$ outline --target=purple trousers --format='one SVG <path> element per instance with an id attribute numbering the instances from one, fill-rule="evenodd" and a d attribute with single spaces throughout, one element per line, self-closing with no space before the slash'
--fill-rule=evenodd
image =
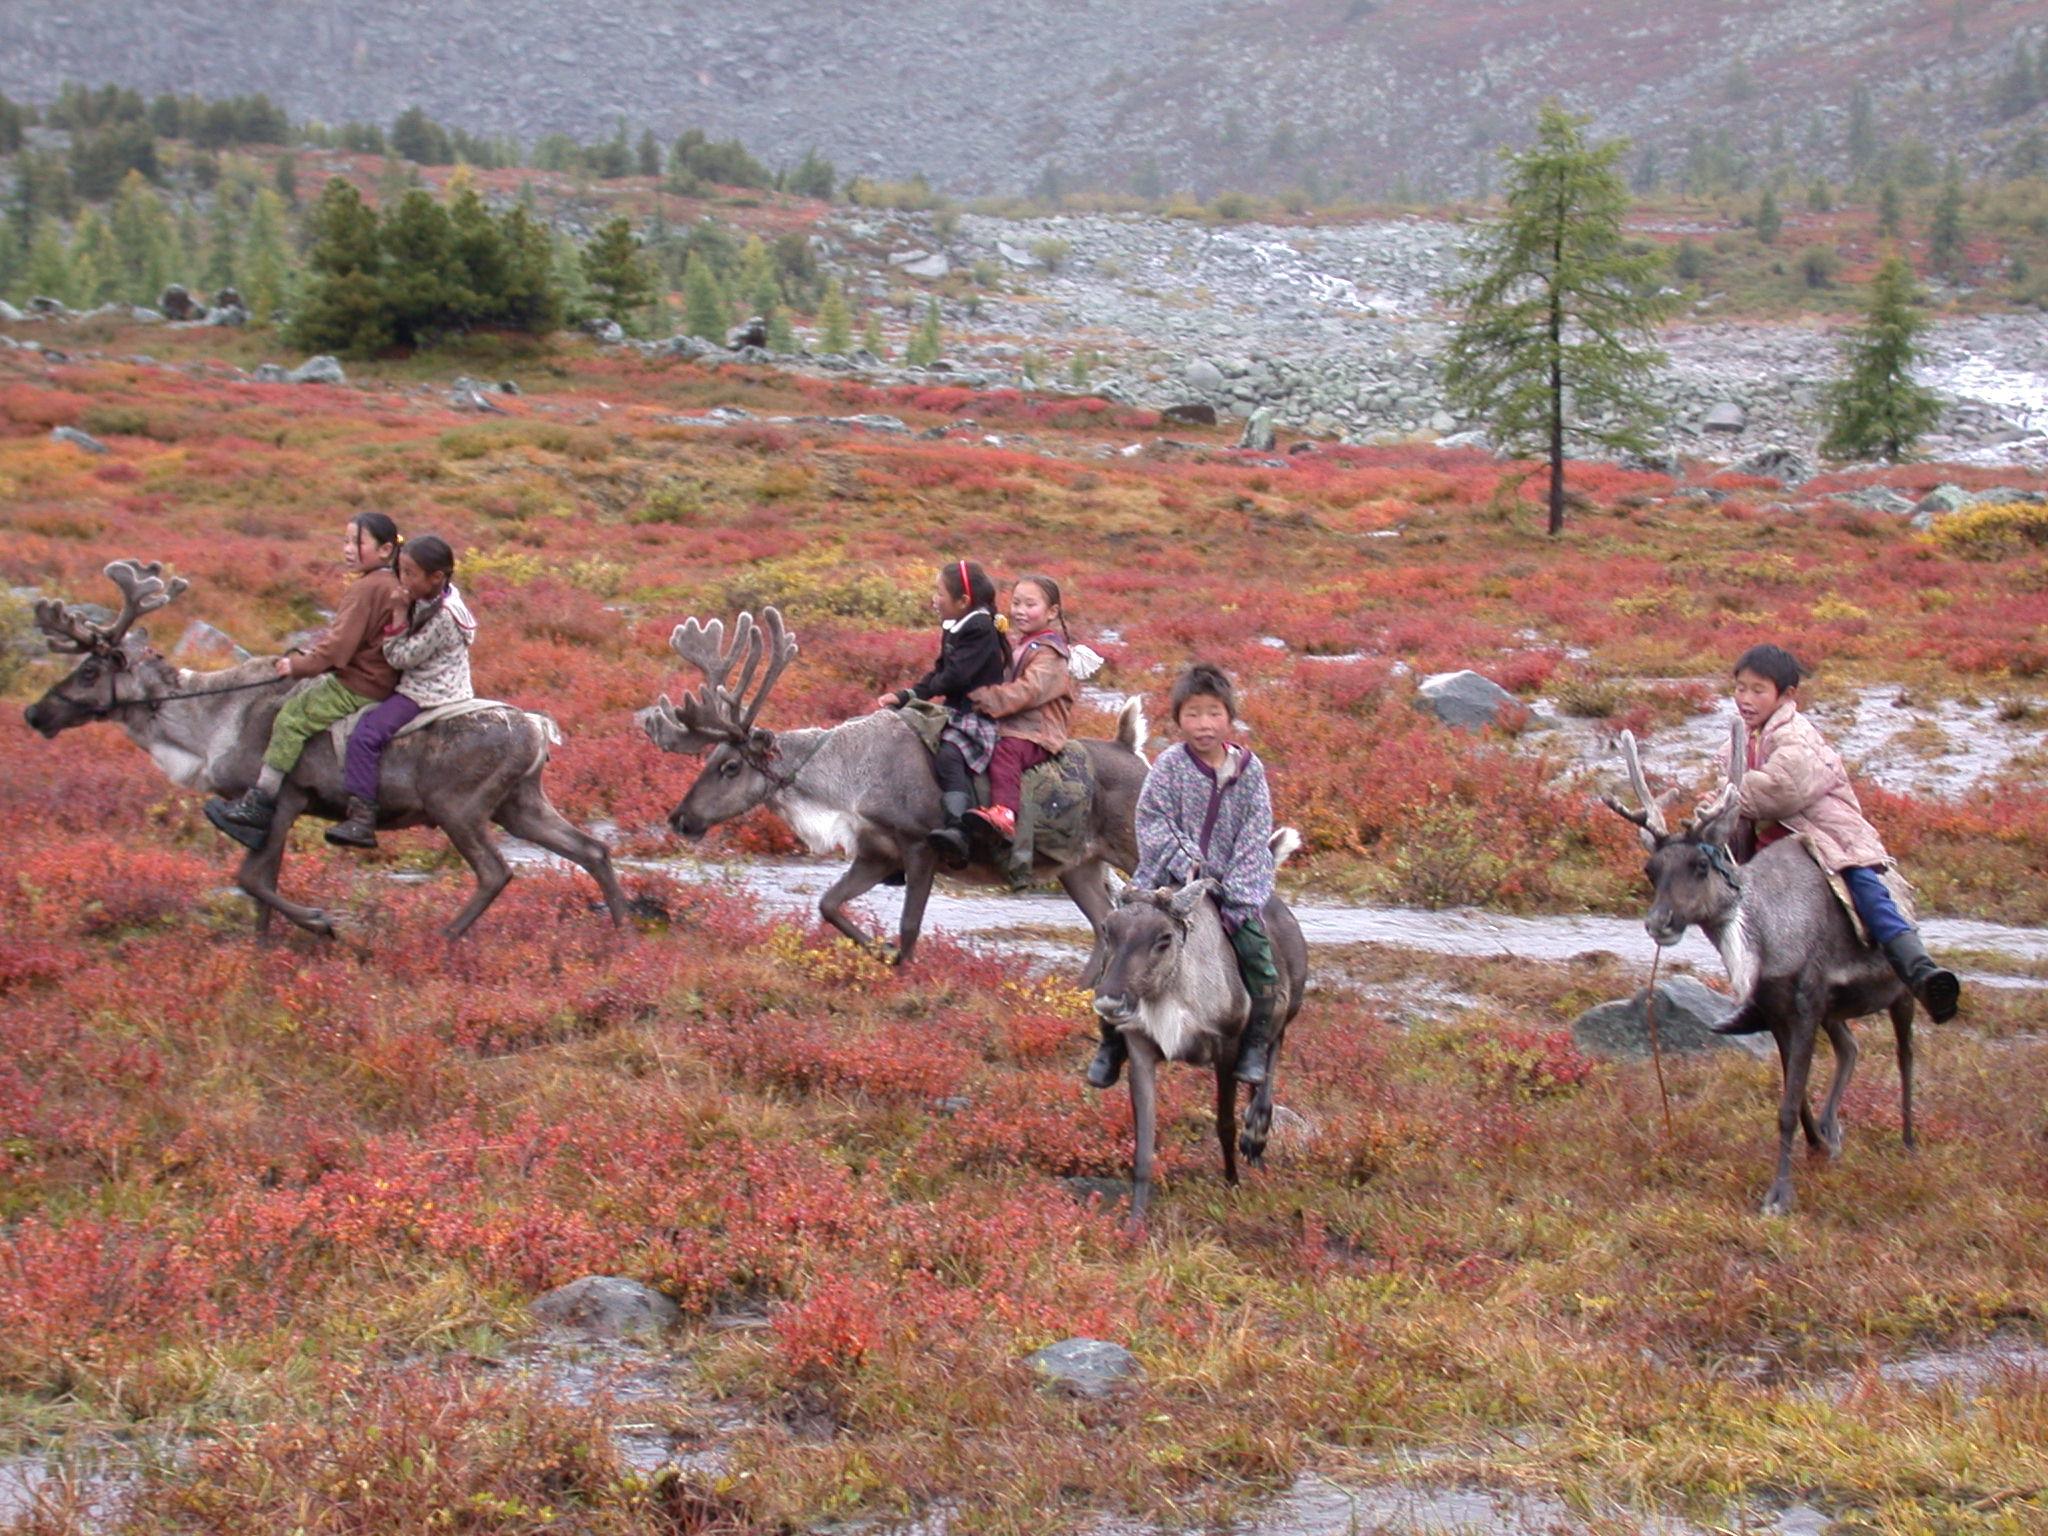
<path id="1" fill-rule="evenodd" d="M 394 693 L 367 711 L 357 723 L 347 742 L 344 783 L 346 795 L 374 804 L 377 800 L 382 753 L 395 734 L 421 712 L 421 706 L 401 694 Z"/>

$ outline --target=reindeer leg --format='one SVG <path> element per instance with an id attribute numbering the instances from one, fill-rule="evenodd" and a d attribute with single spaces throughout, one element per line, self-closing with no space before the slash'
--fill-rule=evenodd
<path id="1" fill-rule="evenodd" d="M 1132 1207 L 1128 1225 L 1132 1232 L 1143 1232 L 1152 1189 L 1156 1143 L 1157 1106 L 1156 1101 L 1157 1074 L 1161 1059 L 1157 1045 L 1143 1032 L 1135 1032 L 1127 1037 L 1130 1055 L 1129 1088 L 1133 1109 L 1136 1142 L 1133 1169 Z"/>
<path id="2" fill-rule="evenodd" d="M 1058 882 L 1087 919 L 1096 940 L 1085 969 L 1075 985 L 1091 990 L 1106 959 L 1100 944 L 1100 937 L 1110 910 L 1110 898 L 1101 863 L 1096 861 L 1068 868 L 1058 875 Z"/>
<path id="3" fill-rule="evenodd" d="M 509 833 L 583 867 L 600 885 L 615 928 L 623 925 L 630 909 L 604 843 L 563 817 L 530 780 L 516 788 L 513 798 L 494 813 L 493 819 Z"/>
<path id="4" fill-rule="evenodd" d="M 1253 1092 L 1244 1119 L 1244 1126 L 1239 1145 L 1248 1165 L 1254 1168 L 1262 1167 L 1272 1121 L 1275 1081 L 1281 1040 L 1276 1038 L 1269 1061 L 1268 1077 Z"/>
<path id="5" fill-rule="evenodd" d="M 1839 1106 L 1855 1070 L 1859 1054 L 1853 1035 L 1845 1021 L 1830 1018 L 1824 1024 L 1836 1061 L 1834 1074 L 1820 1117 L 1819 1130 L 1822 1146 L 1831 1158 L 1840 1156 L 1843 1144 L 1843 1134 L 1839 1120 Z"/>
<path id="6" fill-rule="evenodd" d="M 1802 997 L 1801 1004 L 1789 1027 L 1786 1039 L 1786 1069 L 1778 1116 L 1779 1152 L 1775 1177 L 1761 1209 L 1764 1215 L 1783 1216 L 1792 1209 L 1792 1147 L 1794 1134 L 1807 1111 L 1805 1100 L 1818 1024 L 1818 1000 Z"/>
<path id="7" fill-rule="evenodd" d="M 891 861 L 874 853 L 862 852 L 840 878 L 820 897 L 819 912 L 824 920 L 856 944 L 866 949 L 881 949 L 880 941 L 858 928 L 845 911 L 846 904 L 869 891 L 896 869 Z"/>
<path id="8" fill-rule="evenodd" d="M 512 879 L 509 867 L 483 825 L 458 819 L 441 823 L 444 832 L 475 873 L 478 887 L 471 899 L 444 931 L 444 936 L 452 942 L 460 938 L 502 892 Z"/>
<path id="9" fill-rule="evenodd" d="M 1914 1067 L 1913 1024 L 1915 1003 L 1910 993 L 1902 993 L 1901 997 L 1891 1005 L 1890 1014 L 1894 1028 L 1901 1091 L 1902 1143 L 1909 1151 L 1917 1147 L 1913 1107 L 1913 1083 Z"/>
<path id="10" fill-rule="evenodd" d="M 935 851 L 919 839 L 906 842 L 903 855 L 905 890 L 900 920 L 898 949 L 894 964 L 901 967 L 911 961 L 936 873 Z"/>
<path id="11" fill-rule="evenodd" d="M 258 903 L 258 938 L 267 937 L 268 919 L 272 913 L 278 914 L 305 930 L 330 939 L 334 934 L 333 924 L 324 911 L 294 903 L 282 897 L 277 888 L 281 867 L 292 827 L 307 805 L 306 792 L 287 781 L 280 791 L 266 842 L 246 855 L 236 873 L 236 885 Z"/>
<path id="12" fill-rule="evenodd" d="M 1808 1146 L 1817 1148 L 1823 1145 L 1819 1126 L 1810 1107 L 1802 1094 L 1799 1110 L 1800 1123 Z M 1789 1071 L 1790 1049 L 1788 1030 L 1782 1023 L 1773 1023 L 1771 1029 L 1781 1060 L 1781 1083 Z"/>
<path id="13" fill-rule="evenodd" d="M 1237 1085 L 1233 1063 L 1226 1062 L 1218 1065 L 1216 1073 L 1216 1128 L 1223 1159 L 1225 1183 L 1234 1188 L 1239 1184 L 1235 1121 L 1237 1098 Z"/>

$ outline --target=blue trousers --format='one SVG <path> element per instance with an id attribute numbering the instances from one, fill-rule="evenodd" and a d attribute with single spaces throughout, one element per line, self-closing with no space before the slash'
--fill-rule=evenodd
<path id="1" fill-rule="evenodd" d="M 1905 919 L 1886 887 L 1880 867 L 1851 867 L 1841 872 L 1859 916 L 1874 942 L 1880 945 L 1900 936 L 1914 931 L 1914 926 Z"/>

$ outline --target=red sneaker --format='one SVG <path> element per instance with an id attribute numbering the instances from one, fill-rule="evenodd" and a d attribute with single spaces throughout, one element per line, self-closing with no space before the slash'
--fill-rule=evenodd
<path id="1" fill-rule="evenodd" d="M 992 827 L 1007 841 L 1013 840 L 1015 833 L 1015 812 L 1006 806 L 994 805 L 976 809 L 968 813 L 982 819 Z"/>

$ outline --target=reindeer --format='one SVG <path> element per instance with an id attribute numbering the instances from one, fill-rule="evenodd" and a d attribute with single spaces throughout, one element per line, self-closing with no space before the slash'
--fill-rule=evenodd
<path id="1" fill-rule="evenodd" d="M 1261 1166 L 1272 1119 L 1274 1078 L 1285 1030 L 1302 1004 L 1306 980 L 1306 942 L 1294 915 L 1278 894 L 1269 899 L 1262 914 L 1280 974 L 1281 1006 L 1273 1026 L 1272 1069 L 1253 1093 L 1240 1138 L 1235 1131 L 1237 1049 L 1251 1003 L 1217 905 L 1209 899 L 1218 882 L 1202 878 L 1176 890 L 1122 889 L 1100 937 L 1093 1006 L 1096 1014 L 1122 1031 L 1129 1051 L 1129 1085 L 1136 1135 L 1131 1223 L 1142 1226 L 1150 1199 L 1156 1146 L 1156 1082 L 1161 1062 L 1181 1061 L 1213 1067 L 1216 1081 L 1216 1125 L 1227 1184 L 1238 1184 L 1237 1152 L 1252 1166 Z M 1278 863 L 1301 845 L 1293 828 L 1280 828 L 1270 841 Z"/>
<path id="2" fill-rule="evenodd" d="M 1777 1172 L 1761 1208 L 1766 1215 L 1783 1215 L 1793 1207 L 1792 1148 L 1795 1127 L 1802 1129 L 1810 1149 L 1838 1157 L 1844 1143 L 1838 1109 L 1859 1057 L 1848 1021 L 1888 1010 L 1895 1034 L 1901 1091 L 1902 1141 L 1909 1150 L 1916 1146 L 1912 1099 L 1914 998 L 1879 949 L 1864 943 L 1819 866 L 1795 838 L 1775 842 L 1738 868 L 1727 845 L 1738 818 L 1737 793 L 1746 762 L 1744 726 L 1733 723 L 1728 779 L 1718 794 L 1673 832 L 1647 785 L 1632 733 L 1623 733 L 1622 750 L 1639 811 L 1606 794 L 1602 802 L 1637 827 L 1650 857 L 1645 869 L 1655 893 L 1644 927 L 1660 947 L 1676 946 L 1689 926 L 1698 926 L 1720 953 L 1739 1009 L 1718 1031 L 1732 1034 L 1766 1026 L 1778 1043 L 1782 1074 Z M 1817 1032 L 1825 1030 L 1836 1058 L 1836 1070 L 1817 1122 L 1806 1097 Z"/>
<path id="3" fill-rule="evenodd" d="M 705 678 L 701 690 L 687 691 L 679 707 L 665 695 L 636 717 L 655 744 L 667 752 L 710 755 L 668 821 L 680 836 L 691 839 L 764 803 L 784 820 L 812 854 L 838 853 L 854 861 L 819 901 L 823 920 L 859 945 L 882 947 L 848 916 L 846 905 L 885 880 L 900 875 L 905 888 L 895 963 L 910 962 L 937 867 L 927 835 L 943 823 L 940 793 L 925 745 L 896 711 L 882 711 L 833 726 L 774 732 L 754 724 L 768 695 L 799 649 L 776 608 L 767 607 L 757 627 L 751 613 L 740 614 L 728 647 L 722 618 L 705 625 L 693 617 L 672 631 L 671 648 Z M 1135 808 L 1147 769 L 1140 751 L 1147 731 L 1141 705 L 1135 698 L 1124 706 L 1115 740 L 1083 740 L 1096 780 L 1086 856 L 1061 866 L 1041 862 L 1040 873 L 1056 878 L 1099 934 L 1110 907 L 1105 866 L 1136 867 Z M 986 851 L 978 849 L 967 876 L 1000 879 Z M 736 685 L 727 683 L 742 656 L 745 664 Z M 767 669 L 748 697 L 763 658 Z"/>
<path id="4" fill-rule="evenodd" d="M 114 721 L 179 786 L 233 796 L 254 783 L 275 715 L 295 681 L 277 677 L 272 659 L 257 658 L 220 671 L 196 672 L 174 667 L 130 629 L 138 618 L 169 603 L 188 587 L 184 578 L 164 580 L 161 563 L 117 560 L 104 569 L 122 593 L 123 607 L 111 625 L 94 624 L 81 610 L 49 598 L 36 602 L 36 619 L 52 650 L 83 657 L 72 671 L 26 710 L 26 723 L 45 737 L 98 721 Z M 380 826 L 437 826 L 445 832 L 477 876 L 477 892 L 444 932 L 459 938 L 509 883 L 510 871 L 487 830 L 491 822 L 588 870 L 602 888 L 615 925 L 624 921 L 628 906 L 603 843 L 569 823 L 549 802 L 541 785 L 553 724 L 511 705 L 444 720 L 393 741 L 384 756 L 379 798 Z M 258 904 L 257 932 L 267 937 L 273 913 L 324 937 L 335 931 L 328 914 L 282 898 L 276 885 L 291 826 L 303 812 L 338 820 L 345 812 L 341 758 L 326 732 L 314 739 L 282 789 L 269 838 L 243 858 L 235 881 Z"/>

